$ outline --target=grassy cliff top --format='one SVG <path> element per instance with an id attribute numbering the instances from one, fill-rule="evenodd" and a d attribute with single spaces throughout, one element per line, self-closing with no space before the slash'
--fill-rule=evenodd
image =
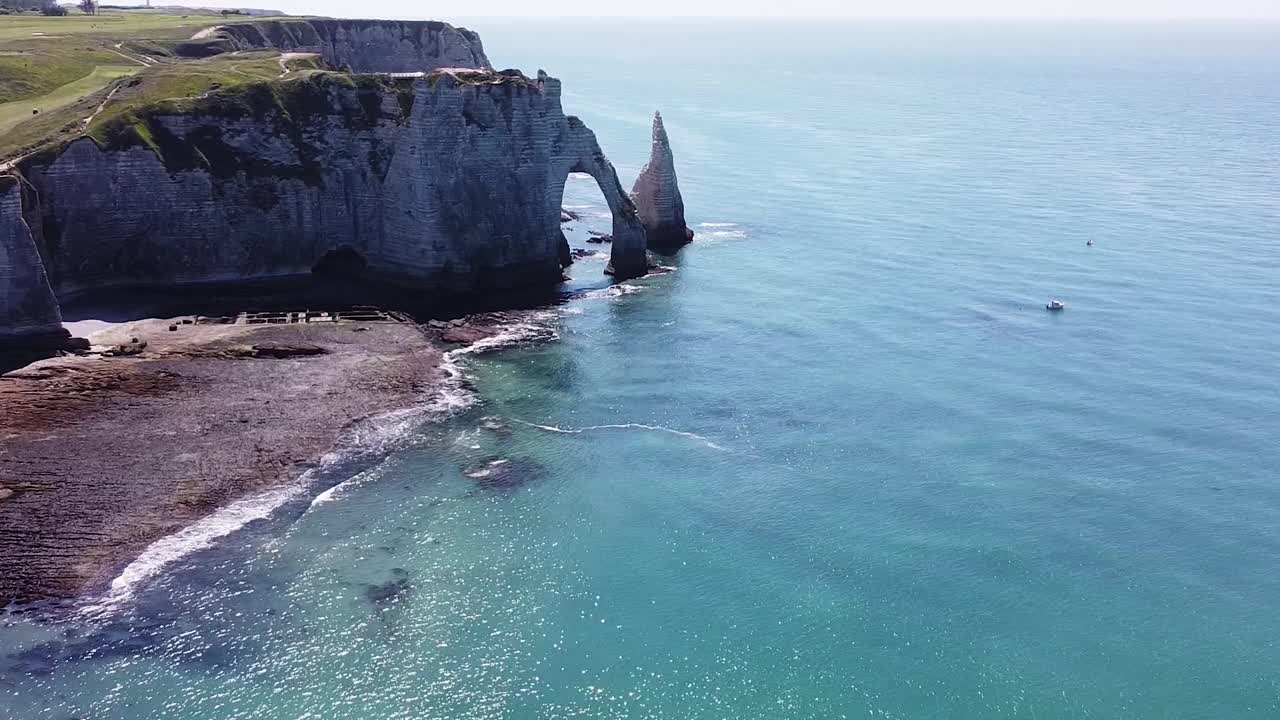
<path id="1" fill-rule="evenodd" d="M 59 146 L 86 135 L 101 139 L 109 126 L 127 124 L 152 108 L 173 107 L 175 103 L 194 100 L 231 92 L 238 88 L 255 84 L 284 82 L 316 72 L 317 58 L 309 55 L 283 55 L 271 50 L 220 56 L 207 59 L 140 67 L 137 72 L 111 79 L 108 83 L 58 107 L 27 116 L 0 137 L 0 160 L 10 160 L 36 151 Z"/>
<path id="2" fill-rule="evenodd" d="M 176 51 L 197 32 L 215 25 L 263 20 L 249 16 L 199 14 L 194 11 L 107 11 L 95 16 L 72 14 L 62 17 L 11 15 L 0 20 L 0 160 L 9 158 L 48 135 L 60 133 L 75 117 L 86 118 L 99 106 L 108 91 L 130 76 L 164 75 L 176 67 L 193 74 L 190 86 L 219 81 L 209 76 L 244 73 L 260 75 L 271 70 L 265 63 L 256 67 L 253 62 L 240 62 L 240 72 L 214 62 L 199 68 Z M 166 77 L 161 82 L 172 87 L 174 77 Z"/>
<path id="3" fill-rule="evenodd" d="M 190 15 L 151 11 L 120 11 L 92 16 L 73 14 L 62 17 L 30 15 L 6 16 L 0 24 L 0 103 L 38 98 L 68 83 L 87 76 L 99 67 L 139 68 L 154 64 L 177 61 L 171 49 L 201 30 L 219 24 L 254 21 L 250 16 L 228 16 Z"/>
<path id="4" fill-rule="evenodd" d="M 287 118 L 305 110 L 333 110 L 317 100 L 336 83 L 358 90 L 359 102 L 370 105 L 345 120 L 364 123 L 374 117 L 378 94 L 394 93 L 404 114 L 412 103 L 412 77 L 365 76 L 325 71 L 318 55 L 274 50 L 234 50 L 224 32 L 210 32 L 214 27 L 234 23 L 260 23 L 263 29 L 296 22 L 373 22 L 284 17 L 223 16 L 167 11 L 111 11 L 95 16 L 75 14 L 63 17 L 8 16 L 0 24 L 0 170 L 18 158 L 54 150 L 80 137 L 91 137 L 104 147 L 144 144 L 162 151 L 150 136 L 156 115 L 193 112 L 225 117 L 274 114 Z M 537 83 L 519 72 L 449 68 L 426 75 L 432 85 L 444 78 L 463 86 L 528 87 Z"/>
<path id="5" fill-rule="evenodd" d="M 536 82 L 517 70 L 505 70 L 499 71 L 484 69 L 460 68 L 441 68 L 427 74 L 428 79 L 433 82 L 443 77 L 449 77 L 462 85 L 511 85 L 534 86 Z"/>

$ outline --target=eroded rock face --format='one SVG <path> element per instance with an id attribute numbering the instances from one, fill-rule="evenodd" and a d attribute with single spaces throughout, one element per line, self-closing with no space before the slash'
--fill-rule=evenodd
<path id="1" fill-rule="evenodd" d="M 26 207 L 53 291 L 59 295 L 114 286 L 156 286 L 302 275 L 334 251 L 358 255 L 369 274 L 426 293 L 455 293 L 558 283 L 563 255 L 560 215 L 565 179 L 571 170 L 592 174 L 614 214 L 611 271 L 623 278 L 645 274 L 647 262 L 644 228 L 590 129 L 561 110 L 559 81 L 540 73 L 536 80 L 508 72 L 440 73 L 421 79 L 349 84 L 339 76 L 316 76 L 291 81 L 287 111 L 269 108 L 257 114 L 226 113 L 227 103 L 210 101 L 180 114 L 156 114 L 147 121 L 160 149 L 139 144 L 104 150 L 87 138 L 74 142 L 55 158 L 25 161 L 20 167 L 41 201 Z"/>
<path id="2" fill-rule="evenodd" d="M 42 260 L 22 212 L 22 189 L 17 177 L 0 175 L 0 352 L 7 347 L 60 346 L 67 336 L 61 325 L 61 314 L 47 278 Z"/>
<path id="3" fill-rule="evenodd" d="M 684 206 L 677 181 L 673 156 L 660 113 L 655 113 L 652 131 L 651 157 L 634 184 L 631 196 L 648 236 L 648 246 L 656 250 L 672 250 L 690 242 L 694 234 L 687 227 L 684 216 Z"/>
<path id="4" fill-rule="evenodd" d="M 316 18 L 305 20 L 274 20 L 226 25 L 216 28 L 217 35 L 227 38 L 236 50 L 274 48 L 286 51 L 319 53 L 327 65 L 336 69 L 345 67 L 356 73 L 427 72 L 441 68 L 491 68 L 478 35 L 472 31 L 435 21 L 353 20 Z"/>

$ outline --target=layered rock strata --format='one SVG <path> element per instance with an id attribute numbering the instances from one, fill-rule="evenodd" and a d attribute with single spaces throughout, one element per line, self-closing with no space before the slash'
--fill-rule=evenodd
<path id="1" fill-rule="evenodd" d="M 649 247 L 658 250 L 671 250 L 687 244 L 693 239 L 693 232 L 687 227 L 684 216 L 684 206 L 677 180 L 673 155 L 660 112 L 655 114 L 652 129 L 651 155 L 634 184 L 631 196 L 641 220 L 647 232 Z"/>
<path id="2" fill-rule="evenodd" d="M 583 171 L 595 178 L 613 214 L 612 273 L 623 278 L 644 274 L 647 264 L 645 229 L 594 135 L 579 119 L 562 114 L 560 82 L 541 73 L 533 80 L 514 71 L 440 71 L 415 80 L 324 74 L 264 84 L 150 111 L 135 128 L 125 128 L 105 147 L 86 137 L 55 155 L 26 160 L 19 167 L 34 191 L 25 211 L 55 295 L 113 286 L 162 286 L 211 281 L 236 281 L 304 274 L 335 253 L 356 259 L 369 275 L 426 293 L 464 293 L 560 282 L 564 250 L 559 220 L 566 174 Z"/>
<path id="3" fill-rule="evenodd" d="M 427 72 L 441 68 L 491 69 L 477 33 L 438 21 L 398 21 L 330 19 L 318 18 L 303 20 L 277 20 L 225 25 L 204 33 L 202 40 L 224 40 L 225 49 L 241 50 L 262 49 L 318 53 L 330 68 L 346 68 L 359 73 L 396 73 Z"/>

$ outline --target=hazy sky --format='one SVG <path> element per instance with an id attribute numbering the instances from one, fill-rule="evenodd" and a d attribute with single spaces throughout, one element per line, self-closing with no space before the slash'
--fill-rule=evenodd
<path id="1" fill-rule="evenodd" d="M 186 5 L 267 7 L 302 14 L 416 18 L 431 17 L 524 16 L 764 16 L 795 15 L 897 17 L 1159 17 L 1194 18 L 1259 17 L 1280 18 L 1280 0 L 632 0 L 626 3 L 615 0 L 485 0 L 465 2 L 423 3 L 417 0 L 231 0 L 178 0 Z M 153 4 L 164 4 L 166 0 L 153 0 Z"/>

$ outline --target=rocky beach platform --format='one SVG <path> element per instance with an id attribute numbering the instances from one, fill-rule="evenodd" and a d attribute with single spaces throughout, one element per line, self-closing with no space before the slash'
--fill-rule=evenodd
<path id="1" fill-rule="evenodd" d="M 344 431 L 372 416 L 421 403 L 443 379 L 442 354 L 424 330 L 403 318 L 379 313 L 345 318 L 281 316 L 210 320 L 189 317 L 145 320 L 109 326 L 91 335 L 92 352 L 40 361 L 0 376 L 0 608 L 12 602 L 67 598 L 103 588 L 120 569 L 155 540 L 179 530 L 240 497 L 294 480 L 341 442 Z"/>

